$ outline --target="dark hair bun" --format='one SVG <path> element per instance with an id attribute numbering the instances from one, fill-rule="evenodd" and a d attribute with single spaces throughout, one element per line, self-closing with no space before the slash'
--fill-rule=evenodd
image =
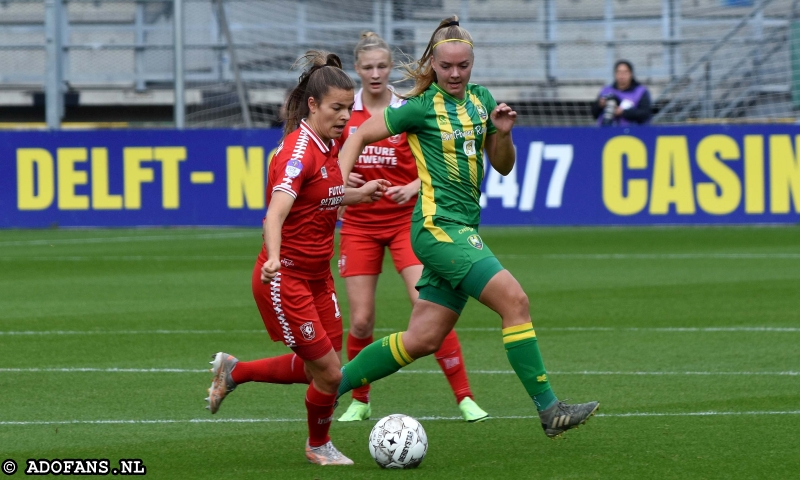
<path id="1" fill-rule="evenodd" d="M 330 53 L 326 56 L 326 61 L 325 65 L 327 66 L 331 66 L 342 69 L 342 63 L 340 59 L 336 54 Z"/>

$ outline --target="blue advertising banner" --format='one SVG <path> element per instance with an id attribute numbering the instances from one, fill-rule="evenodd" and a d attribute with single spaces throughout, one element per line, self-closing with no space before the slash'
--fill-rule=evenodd
<path id="1" fill-rule="evenodd" d="M 280 130 L 114 130 L 105 131 L 0 132 L 0 227 L 97 226 L 185 225 L 258 226 L 265 211 L 266 158 L 282 137 Z"/>
<path id="2" fill-rule="evenodd" d="M 705 126 L 617 128 L 515 128 L 513 133 L 518 163 L 506 178 L 489 168 L 483 185 L 483 225 L 560 225 L 800 223 L 800 126 L 791 125 Z M 264 213 L 266 160 L 282 134 L 277 130 L 128 130 L 122 131 L 0 132 L 0 227 L 179 225 L 259 225 Z"/>

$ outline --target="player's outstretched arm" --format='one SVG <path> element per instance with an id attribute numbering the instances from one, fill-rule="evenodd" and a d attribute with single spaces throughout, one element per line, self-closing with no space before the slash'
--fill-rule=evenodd
<path id="1" fill-rule="evenodd" d="M 501 103 L 492 111 L 491 116 L 492 122 L 497 129 L 496 133 L 487 136 L 485 148 L 490 162 L 493 168 L 504 176 L 509 174 L 514 166 L 516 158 L 516 153 L 511 134 L 511 131 L 516 120 L 517 113 L 504 103 Z"/>
<path id="2" fill-rule="evenodd" d="M 339 154 L 339 162 L 343 177 L 347 179 L 363 149 L 368 145 L 392 136 L 387 128 L 384 119 L 383 112 L 378 115 L 374 115 L 364 122 L 353 134 L 349 135 L 342 148 Z"/>
<path id="3" fill-rule="evenodd" d="M 261 281 L 264 283 L 269 283 L 271 279 L 275 277 L 281 265 L 280 260 L 281 234 L 283 224 L 289 213 L 294 202 L 294 197 L 287 193 L 279 191 L 275 191 L 268 207 L 263 227 L 263 232 L 267 255 L 267 261 L 262 265 L 261 274 Z"/>

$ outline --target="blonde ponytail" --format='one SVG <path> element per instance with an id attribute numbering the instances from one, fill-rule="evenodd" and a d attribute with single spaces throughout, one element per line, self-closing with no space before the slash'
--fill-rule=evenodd
<path id="1" fill-rule="evenodd" d="M 404 98 L 410 98 L 419 95 L 428 89 L 436 80 L 436 75 L 431 65 L 431 61 L 434 50 L 438 45 L 448 42 L 460 42 L 465 43 L 472 47 L 473 43 L 472 37 L 467 30 L 459 26 L 458 16 L 454 15 L 441 21 L 438 27 L 434 31 L 422 55 L 419 60 L 401 65 L 405 73 L 403 80 L 414 80 L 414 86 L 410 91 L 403 95 Z"/>
<path id="2" fill-rule="evenodd" d="M 380 49 L 386 50 L 389 54 L 390 63 L 392 58 L 391 49 L 384 39 L 374 32 L 370 31 L 366 31 L 361 33 L 359 41 L 354 49 L 354 58 L 357 63 L 359 56 L 362 52 Z"/>

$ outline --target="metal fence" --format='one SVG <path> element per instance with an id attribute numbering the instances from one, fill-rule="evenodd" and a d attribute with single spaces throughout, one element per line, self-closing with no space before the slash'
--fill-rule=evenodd
<path id="1" fill-rule="evenodd" d="M 64 112 L 64 101 L 123 108 L 129 105 L 176 105 L 175 124 L 179 127 L 238 127 L 275 125 L 285 90 L 295 82 L 298 74 L 289 70 L 291 63 L 308 48 L 323 48 L 340 54 L 347 67 L 353 63 L 352 50 L 362 30 L 379 32 L 399 53 L 419 56 L 438 20 L 455 13 L 476 40 L 476 65 L 472 80 L 488 86 L 497 99 L 517 105 L 521 124 L 568 125 L 591 123 L 587 108 L 603 84 L 612 80 L 612 64 L 621 57 L 633 62 L 638 79 L 650 87 L 657 111 L 655 121 L 665 123 L 696 121 L 759 121 L 795 118 L 800 66 L 800 0 L 433 0 L 354 0 L 345 3 L 328 0 L 279 1 L 275 0 L 1 0 L 0 5 L 0 105 L 26 105 L 44 96 L 49 127 L 57 129 Z"/>

